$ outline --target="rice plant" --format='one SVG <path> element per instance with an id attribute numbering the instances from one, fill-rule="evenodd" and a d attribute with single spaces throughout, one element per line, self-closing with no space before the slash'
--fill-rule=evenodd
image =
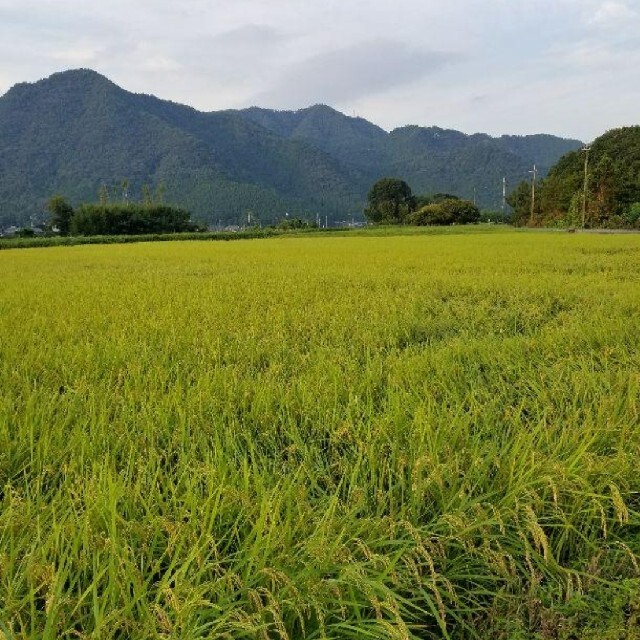
<path id="1" fill-rule="evenodd" d="M 639 237 L 504 232 L 337 237 L 289 237 L 228 243 L 193 242 L 64 247 L 0 252 L 0 637 L 46 640 L 62 638 L 298 639 L 639 638 L 640 617 L 640 241 Z"/>

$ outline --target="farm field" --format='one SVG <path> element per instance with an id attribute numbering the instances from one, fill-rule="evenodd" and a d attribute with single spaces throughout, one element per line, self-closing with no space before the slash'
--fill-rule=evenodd
<path id="1" fill-rule="evenodd" d="M 623 640 L 640 634 L 640 236 L 500 232 L 338 237 L 290 237 L 222 243 L 192 241 L 0 251 L 0 636 L 32 640 L 65 638 L 392 639 Z"/>

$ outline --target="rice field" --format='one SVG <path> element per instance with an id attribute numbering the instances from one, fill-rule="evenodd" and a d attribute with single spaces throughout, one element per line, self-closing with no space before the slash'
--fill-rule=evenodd
<path id="1" fill-rule="evenodd" d="M 387 639 L 622 640 L 640 635 L 640 236 L 513 232 L 289 238 L 222 243 L 192 242 L 70 247 L 0 251 L 0 634 L 13 639 Z"/>

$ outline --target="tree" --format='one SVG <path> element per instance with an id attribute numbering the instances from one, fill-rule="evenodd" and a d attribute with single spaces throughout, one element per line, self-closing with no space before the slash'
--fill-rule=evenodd
<path id="1" fill-rule="evenodd" d="M 625 222 L 630 225 L 638 225 L 640 218 L 640 201 L 632 204 L 624 216 Z"/>
<path id="2" fill-rule="evenodd" d="M 595 169 L 591 180 L 593 185 L 588 204 L 587 211 L 587 218 L 586 222 L 587 226 L 598 227 L 603 226 L 607 218 L 617 213 L 619 200 L 618 193 L 618 182 L 612 157 L 605 153 L 595 165 Z"/>
<path id="3" fill-rule="evenodd" d="M 415 208 L 415 199 L 409 186 L 405 181 L 395 178 L 382 178 L 373 185 L 368 194 L 368 205 L 364 212 L 368 220 L 376 224 L 396 224 L 403 223 L 407 217 Z"/>
<path id="4" fill-rule="evenodd" d="M 507 198 L 507 203 L 513 208 L 513 221 L 516 226 L 525 225 L 529 222 L 531 213 L 531 184 L 526 181 L 522 181 L 516 188 Z"/>
<path id="5" fill-rule="evenodd" d="M 56 227 L 59 231 L 61 235 L 68 235 L 70 229 L 71 221 L 74 215 L 74 210 L 61 195 L 57 194 L 50 198 L 47 204 L 47 209 L 50 214 L 50 222 L 52 227 Z"/>
<path id="6" fill-rule="evenodd" d="M 420 209 L 426 206 L 434 204 L 439 204 L 447 200 L 461 200 L 458 196 L 452 194 L 442 193 L 436 193 L 434 194 L 427 194 L 416 197 L 416 209 Z"/>
<path id="7" fill-rule="evenodd" d="M 535 202 L 534 223 L 546 226 L 581 226 L 584 217 L 585 226 L 594 228 L 628 226 L 632 224 L 629 213 L 633 203 L 640 201 L 640 126 L 611 130 L 591 143 L 589 157 L 582 151 L 572 152 L 564 156 L 538 185 Z M 521 186 L 509 199 L 515 210 L 517 222 L 525 223 L 530 216 L 530 186 Z"/>

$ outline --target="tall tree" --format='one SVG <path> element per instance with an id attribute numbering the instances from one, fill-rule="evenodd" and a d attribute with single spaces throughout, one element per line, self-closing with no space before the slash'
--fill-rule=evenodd
<path id="1" fill-rule="evenodd" d="M 71 221 L 74 215 L 74 211 L 70 204 L 66 201 L 62 195 L 56 194 L 50 198 L 47 204 L 47 209 L 50 214 L 50 222 L 51 226 L 57 228 L 61 235 L 68 235 L 69 233 Z"/>
<path id="2" fill-rule="evenodd" d="M 368 220 L 377 224 L 396 224 L 404 222 L 409 214 L 415 209 L 416 201 L 408 184 L 401 179 L 388 177 L 378 180 L 371 188 L 368 195 L 368 204 L 364 213 Z"/>
<path id="3" fill-rule="evenodd" d="M 529 221 L 531 213 L 531 184 L 527 181 L 522 181 L 516 188 L 507 198 L 507 203 L 513 208 L 513 214 L 512 218 L 513 222 L 516 226 L 526 225 Z"/>

